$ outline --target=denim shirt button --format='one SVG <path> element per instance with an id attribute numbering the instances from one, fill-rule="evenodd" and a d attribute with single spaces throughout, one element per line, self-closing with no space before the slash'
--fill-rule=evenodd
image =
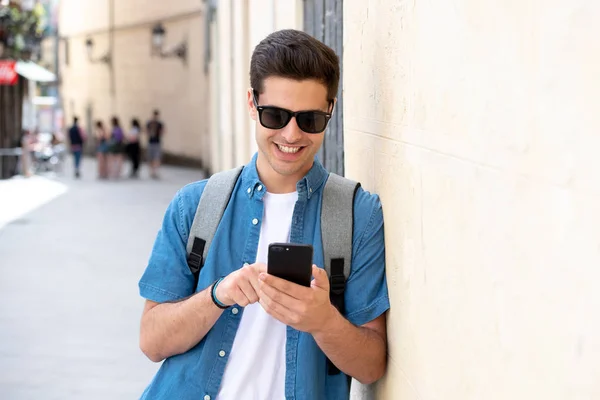
<path id="1" fill-rule="evenodd" d="M 253 226 L 254 225 L 257 225 L 258 223 L 258 219 L 256 218 L 255 217 L 252 221 Z"/>
<path id="2" fill-rule="evenodd" d="M 211 397 L 209 395 L 205 395 L 204 398 L 204 400 L 211 400 Z"/>
<path id="3" fill-rule="evenodd" d="M 239 311 L 235 306 L 233 309 L 232 307 L 232 314 L 237 315 Z"/>
<path id="4" fill-rule="evenodd" d="M 219 350 L 219 355 L 220 357 L 224 357 L 226 353 L 224 352 L 226 351 L 221 350 L 220 352 Z"/>
<path id="5" fill-rule="evenodd" d="M 258 185 L 257 190 L 260 191 L 264 188 L 263 187 L 262 185 Z"/>
<path id="6" fill-rule="evenodd" d="M 247 191 L 248 194 L 252 193 L 251 192 L 251 188 L 248 188 Z"/>

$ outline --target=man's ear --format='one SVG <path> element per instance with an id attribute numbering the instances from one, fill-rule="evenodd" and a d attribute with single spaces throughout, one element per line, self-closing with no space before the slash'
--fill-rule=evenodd
<path id="1" fill-rule="evenodd" d="M 338 100 L 336 96 L 330 104 L 330 108 L 329 112 L 333 115 L 335 108 L 336 105 Z"/>
<path id="2" fill-rule="evenodd" d="M 249 115 L 255 122 L 257 119 L 257 111 L 254 105 L 253 96 L 253 89 L 249 88 L 247 92 L 247 104 Z"/>

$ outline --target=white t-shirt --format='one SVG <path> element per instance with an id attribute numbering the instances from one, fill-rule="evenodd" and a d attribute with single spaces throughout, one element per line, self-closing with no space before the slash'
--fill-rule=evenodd
<path id="1" fill-rule="evenodd" d="M 138 142 L 139 138 L 139 134 L 140 132 L 138 128 L 136 127 L 132 127 L 129 132 L 130 142 Z"/>
<path id="2" fill-rule="evenodd" d="M 266 313 L 259 302 L 245 307 L 228 360 L 217 398 L 219 400 L 258 400 L 285 399 L 286 343 L 286 326 Z M 276 242 L 288 242 L 289 238 L 294 207 L 298 197 L 297 192 L 285 194 L 278 194 L 266 193 L 263 198 L 264 210 L 257 253 L 256 262 L 267 263 L 268 253 L 268 244 Z"/>

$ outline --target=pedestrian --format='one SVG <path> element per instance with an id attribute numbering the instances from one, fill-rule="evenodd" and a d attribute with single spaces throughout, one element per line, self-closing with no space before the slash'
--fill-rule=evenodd
<path id="1" fill-rule="evenodd" d="M 34 165 L 33 146 L 35 141 L 34 137 L 29 129 L 25 129 L 22 131 L 21 142 L 21 165 L 22 175 L 27 178 L 32 176 L 34 171 Z"/>
<path id="2" fill-rule="evenodd" d="M 73 124 L 70 128 L 68 132 L 69 139 L 71 152 L 72 152 L 74 161 L 74 174 L 77 179 L 81 177 L 80 169 L 83 150 L 83 146 L 86 138 L 86 136 L 82 129 L 78 123 L 79 119 L 75 116 L 73 119 Z"/>
<path id="3" fill-rule="evenodd" d="M 98 167 L 98 179 L 108 179 L 108 156 L 109 144 L 110 136 L 104 126 L 102 121 L 98 120 L 95 125 L 95 136 L 97 143 L 96 155 Z"/>
<path id="4" fill-rule="evenodd" d="M 353 185 L 349 205 L 353 217 L 334 220 L 345 227 L 339 238 L 342 244 L 351 246 L 351 261 L 347 259 L 351 272 L 350 278 L 335 272 L 329 278 L 324 267 L 339 270 L 341 260 L 327 257 L 321 234 L 333 227 L 321 222 L 321 211 L 329 213 L 338 206 L 331 196 L 324 207 L 324 191 L 330 180 L 347 185 L 350 181 L 328 173 L 315 156 L 324 141 L 326 127 L 335 106 L 340 74 L 338 56 L 327 46 L 304 32 L 284 29 L 271 34 L 256 46 L 250 61 L 251 88 L 247 93 L 247 107 L 256 127 L 255 134 L 258 151 L 231 184 L 232 189 L 202 181 L 185 186 L 175 196 L 167 210 L 145 271 L 139 282 L 140 294 L 146 301 L 141 321 L 140 348 L 152 361 L 165 360 L 141 399 L 195 398 L 200 399 L 348 399 L 349 393 L 348 376 L 366 384 L 379 380 L 386 368 L 386 334 L 385 313 L 389 307 L 385 270 L 383 215 L 379 197 Z M 274 242 L 293 242 L 313 245 L 314 253 L 310 288 L 267 274 L 267 247 Z M 210 192 L 211 202 L 218 194 L 225 209 L 210 242 L 208 256 L 195 246 L 201 242 L 192 228 L 198 219 L 214 219 L 208 199 L 199 205 L 201 196 Z M 192 266 L 201 267 L 197 283 Z M 335 289 L 330 292 L 330 278 Z M 188 256 L 191 237 L 194 241 Z"/>
<path id="5" fill-rule="evenodd" d="M 152 118 L 147 122 L 146 129 L 148 140 L 148 161 L 150 166 L 151 172 L 150 174 L 153 179 L 159 179 L 158 170 L 160 166 L 162 153 L 161 148 L 161 141 L 165 131 L 164 123 L 160 119 L 159 110 L 154 110 Z"/>
<path id="6" fill-rule="evenodd" d="M 121 174 L 125 149 L 124 139 L 125 139 L 124 133 L 120 125 L 119 119 L 116 116 L 111 119 L 112 128 L 110 138 L 109 150 L 108 157 L 109 177 L 116 179 L 120 178 Z"/>
<path id="7" fill-rule="evenodd" d="M 139 140 L 141 129 L 141 127 L 138 119 L 133 118 L 131 122 L 131 126 L 126 136 L 127 143 L 126 147 L 126 151 L 131 163 L 131 167 L 130 178 L 137 178 L 140 162 L 140 147 Z"/>

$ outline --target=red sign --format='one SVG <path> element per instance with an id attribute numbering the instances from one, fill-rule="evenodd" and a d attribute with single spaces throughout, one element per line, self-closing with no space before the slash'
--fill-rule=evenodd
<path id="1" fill-rule="evenodd" d="M 16 65 L 16 61 L 0 61 L 0 85 L 16 85 L 18 78 L 17 73 L 15 69 Z"/>

